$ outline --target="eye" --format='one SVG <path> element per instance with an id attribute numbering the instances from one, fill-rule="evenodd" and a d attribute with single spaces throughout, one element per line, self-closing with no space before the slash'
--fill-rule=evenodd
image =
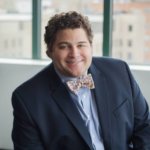
<path id="1" fill-rule="evenodd" d="M 79 48 L 86 47 L 86 44 L 79 44 L 78 46 Z"/>
<path id="2" fill-rule="evenodd" d="M 59 45 L 59 49 L 63 49 L 62 50 L 67 48 L 67 45 L 65 44 L 61 44 L 63 45 Z"/>

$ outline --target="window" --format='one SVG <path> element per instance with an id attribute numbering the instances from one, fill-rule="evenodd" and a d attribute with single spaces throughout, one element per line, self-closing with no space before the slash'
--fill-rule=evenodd
<path id="1" fill-rule="evenodd" d="M 19 28 L 18 26 L 19 30 L 19 31 L 23 31 L 24 29 L 24 23 L 22 22 L 18 22 Z"/>
<path id="2" fill-rule="evenodd" d="M 8 40 L 7 39 L 3 39 L 2 42 L 3 44 L 4 42 L 4 46 L 0 47 L 6 49 L 7 51 L 8 47 Z"/>
<path id="3" fill-rule="evenodd" d="M 0 57 L 3 58 L 31 58 L 32 50 L 32 35 L 31 31 L 32 25 L 31 8 L 32 0 L 1 0 L 0 3 L 0 42 Z"/>
<path id="4" fill-rule="evenodd" d="M 123 59 L 127 61 L 130 60 L 129 62 L 137 64 L 143 64 L 149 62 L 150 64 L 150 44 L 146 43 L 150 43 L 150 39 L 145 39 L 145 37 L 149 37 L 150 35 L 149 28 L 147 28 L 150 24 L 150 1 L 144 0 L 141 1 L 137 0 L 132 1 L 128 0 L 115 0 L 114 3 L 114 11 L 113 18 L 115 22 L 116 27 L 114 32 L 113 33 L 113 38 L 112 44 L 113 42 L 112 53 L 112 57 L 118 57 L 121 51 L 125 52 L 122 58 Z M 114 39 L 118 39 L 120 38 L 124 44 L 123 46 L 117 46 L 113 43 L 117 40 Z"/>
<path id="5" fill-rule="evenodd" d="M 128 52 L 130 53 L 127 53 L 127 60 L 129 60 L 129 62 L 132 58 L 132 53 Z"/>
<path id="6" fill-rule="evenodd" d="M 128 47 L 132 47 L 132 40 L 128 40 L 127 43 L 128 41 Z"/>
<path id="7" fill-rule="evenodd" d="M 128 27 L 129 32 L 132 32 L 133 28 L 132 24 L 131 26 L 130 24 Z"/>
<path id="8" fill-rule="evenodd" d="M 41 0 L 42 19 L 41 24 L 41 32 L 38 28 L 38 30 L 41 34 L 41 42 L 37 39 L 33 43 L 32 39 L 32 33 L 34 30 L 32 32 L 32 17 L 35 19 L 36 13 L 34 17 L 32 14 L 32 1 L 37 2 L 36 0 L 1 0 L 0 5 L 0 57 L 7 58 L 40 58 L 40 52 L 42 59 L 48 59 L 45 53 L 46 49 L 46 46 L 44 42 L 44 29 L 50 17 L 55 13 L 71 10 L 76 10 L 80 12 L 89 17 L 89 19 L 91 22 L 94 33 L 93 48 L 93 56 L 101 56 L 103 49 L 104 55 L 108 55 L 109 51 L 112 57 L 120 58 L 125 60 L 129 62 L 127 58 L 131 58 L 130 61 L 132 63 L 142 64 L 146 63 L 146 64 L 150 63 L 150 18 L 150 1 L 146 0 L 141 1 L 137 0 L 132 1 L 130 0 L 113 0 L 113 13 L 111 13 L 107 13 L 112 9 L 106 7 L 105 10 L 103 15 L 103 8 L 104 2 L 107 4 L 104 0 L 93 0 L 89 1 L 71 0 L 70 1 L 64 0 Z M 32 45 L 38 45 L 34 43 L 41 43 L 41 48 L 37 51 L 39 57 L 33 57 L 36 52 L 37 48 L 33 48 Z M 112 14 L 113 14 L 113 19 L 112 25 L 107 19 Z M 112 30 L 113 37 L 109 36 L 111 32 L 106 31 Z M 132 57 L 127 57 L 130 52 Z M 103 18 L 104 14 L 107 14 L 107 17 Z M 40 36 L 35 36 L 33 33 L 33 37 L 40 37 Z M 103 22 L 105 24 L 103 30 Z M 104 29 L 104 37 L 103 35 L 103 31 Z M 112 45 L 112 51 L 110 50 Z"/>

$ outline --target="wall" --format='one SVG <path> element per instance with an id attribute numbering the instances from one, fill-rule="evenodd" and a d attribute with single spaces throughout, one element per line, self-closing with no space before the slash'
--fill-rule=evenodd
<path id="1" fill-rule="evenodd" d="M 12 115 L 11 96 L 13 90 L 20 84 L 35 74 L 40 70 L 46 65 L 50 62 L 33 61 L 29 61 L 25 62 L 20 60 L 18 61 L 9 62 L 8 60 L 0 60 L 0 148 L 12 148 L 11 134 L 13 117 Z M 150 68 L 138 68 L 134 66 L 131 66 L 132 71 L 143 92 L 143 93 L 147 99 L 149 104 L 150 104 L 150 91 L 149 93 L 150 85 L 149 83 L 150 79 Z"/>

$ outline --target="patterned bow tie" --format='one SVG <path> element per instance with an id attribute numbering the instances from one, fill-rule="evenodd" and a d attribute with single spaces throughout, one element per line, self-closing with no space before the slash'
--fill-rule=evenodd
<path id="1" fill-rule="evenodd" d="M 68 81 L 67 84 L 67 85 L 72 92 L 76 94 L 77 94 L 77 92 L 81 87 L 85 87 L 90 89 L 94 89 L 95 88 L 93 79 L 91 75 L 92 74 L 90 74 L 82 76 L 77 79 L 72 81 Z"/>

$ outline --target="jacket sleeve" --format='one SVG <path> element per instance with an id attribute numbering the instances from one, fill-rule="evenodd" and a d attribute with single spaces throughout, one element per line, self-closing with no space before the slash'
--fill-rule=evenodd
<path id="1" fill-rule="evenodd" d="M 127 64 L 126 66 L 129 76 L 130 83 L 132 91 L 134 115 L 134 129 L 132 139 L 133 146 L 134 150 L 150 150 L 150 117 L 149 108 L 147 103 L 138 85 L 132 75 L 128 66 Z"/>
<path id="2" fill-rule="evenodd" d="M 12 96 L 12 100 L 13 112 L 14 117 L 12 133 L 12 138 L 14 146 L 14 150 L 44 150 L 44 148 L 40 139 L 40 136 L 37 131 L 37 128 L 33 122 L 32 118 L 31 117 L 29 112 L 23 103 L 22 99 L 17 92 L 14 92 Z"/>

